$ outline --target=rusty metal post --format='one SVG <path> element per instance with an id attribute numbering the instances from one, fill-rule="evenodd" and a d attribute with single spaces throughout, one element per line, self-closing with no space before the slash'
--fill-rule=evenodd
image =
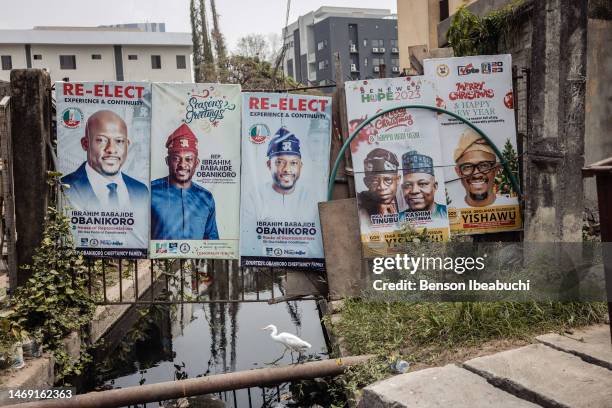
<path id="1" fill-rule="evenodd" d="M 46 400 L 5 406 L 9 408 L 106 408 L 127 406 L 138 404 L 219 392 L 259 386 L 273 385 L 285 382 L 303 379 L 311 379 L 338 375 L 344 372 L 347 367 L 363 363 L 373 356 L 366 355 L 312 362 L 282 367 L 266 368 L 214 375 L 196 378 L 130 387 L 78 395 L 70 399 Z"/>
<path id="2" fill-rule="evenodd" d="M 583 177 L 590 177 L 595 176 L 596 180 L 600 225 L 600 230 L 602 245 L 606 290 L 607 294 L 609 322 L 612 342 L 612 251 L 607 250 L 606 245 L 612 245 L 612 157 L 595 163 L 582 169 L 582 173 Z"/>

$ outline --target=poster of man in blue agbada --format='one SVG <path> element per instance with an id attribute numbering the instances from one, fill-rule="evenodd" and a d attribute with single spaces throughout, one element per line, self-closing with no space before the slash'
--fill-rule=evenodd
<path id="1" fill-rule="evenodd" d="M 242 150 L 243 169 L 241 194 L 241 244 L 240 253 L 242 266 L 292 267 L 310 269 L 320 269 L 324 267 L 324 258 L 318 209 L 318 203 L 326 200 L 327 182 L 329 175 L 329 156 L 331 137 L 331 97 L 261 93 L 243 93 Z"/>
<path id="2" fill-rule="evenodd" d="M 56 86 L 58 119 L 58 159 L 59 170 L 63 175 L 61 181 L 64 186 L 64 209 L 69 217 L 76 248 L 85 255 L 142 258 L 147 257 L 149 222 L 149 151 L 151 108 L 150 83 L 103 82 L 57 82 Z"/>

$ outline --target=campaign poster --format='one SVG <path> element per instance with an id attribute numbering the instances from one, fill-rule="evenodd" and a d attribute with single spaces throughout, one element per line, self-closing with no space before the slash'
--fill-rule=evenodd
<path id="1" fill-rule="evenodd" d="M 449 238 L 449 230 L 445 184 L 436 113 L 430 110 L 413 108 L 393 110 L 375 119 L 361 130 L 350 146 L 352 158 L 362 241 L 365 255 L 385 255 L 401 252 L 406 240 L 407 231 L 411 229 L 420 233 L 424 231 L 432 240 L 443 241 Z M 349 130 L 351 134 L 365 121 L 379 112 L 404 105 L 435 105 L 435 92 L 434 83 L 422 76 L 404 77 L 345 82 Z"/>
<path id="2" fill-rule="evenodd" d="M 151 148 L 151 209 L 150 252 L 152 258 L 185 258 L 238 259 L 240 174 L 240 85 L 193 83 L 155 83 L 152 87 L 153 110 Z"/>
<path id="3" fill-rule="evenodd" d="M 440 136 L 442 143 L 443 160 L 449 164 L 445 171 L 449 201 L 448 211 L 451 231 L 467 234 L 474 234 L 518 230 L 522 228 L 522 224 L 518 196 L 502 167 L 500 159 L 480 135 L 462 122 L 447 115 L 440 115 Z M 493 142 L 518 179 L 518 166 L 515 118 L 513 103 L 511 55 L 490 55 L 424 60 L 424 73 L 437 84 L 437 102 L 439 106 L 468 120 L 484 132 Z"/>
<path id="4" fill-rule="evenodd" d="M 151 117 L 151 95 L 150 84 L 134 82 L 56 82 L 58 159 L 59 172 L 63 174 L 61 181 L 64 186 L 64 210 L 69 217 L 76 248 L 82 255 L 102 257 L 147 258 L 149 227 L 149 148 Z"/>
<path id="5" fill-rule="evenodd" d="M 242 143 L 242 155 L 243 165 L 241 205 L 241 265 L 313 269 L 324 269 L 324 257 L 318 207 L 318 203 L 326 200 L 329 171 L 329 160 L 331 137 L 331 98 L 320 96 L 296 95 L 272 93 L 243 93 Z"/>

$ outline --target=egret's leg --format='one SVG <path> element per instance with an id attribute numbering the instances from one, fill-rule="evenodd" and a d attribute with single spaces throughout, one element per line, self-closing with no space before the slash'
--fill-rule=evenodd
<path id="1" fill-rule="evenodd" d="M 274 365 L 279 361 L 283 359 L 286 353 L 287 349 L 287 347 L 285 347 L 283 352 L 280 357 L 273 361 L 269 363 L 265 363 L 268 365 Z"/>

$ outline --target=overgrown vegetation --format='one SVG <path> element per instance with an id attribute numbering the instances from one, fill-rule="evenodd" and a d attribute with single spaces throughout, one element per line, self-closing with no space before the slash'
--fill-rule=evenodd
<path id="1" fill-rule="evenodd" d="M 447 35 L 448 43 L 453 49 L 455 56 L 487 55 L 496 54 L 500 52 L 499 46 L 507 37 L 512 24 L 524 3 L 524 0 L 515 0 L 501 9 L 493 11 L 481 17 L 470 12 L 468 8 L 464 6 L 460 7 L 454 15 L 451 22 Z"/>
<path id="2" fill-rule="evenodd" d="M 11 323 L 23 329 L 22 336 L 26 333 L 41 343 L 46 351 L 52 352 L 55 358 L 57 379 L 61 379 L 68 375 L 79 374 L 84 364 L 90 360 L 89 354 L 82 349 L 79 359 L 74 360 L 67 354 L 63 341 L 66 336 L 74 331 L 79 331 L 91 321 L 95 308 L 95 304 L 87 289 L 87 270 L 84 259 L 75 251 L 68 218 L 60 211 L 49 207 L 47 212 L 44 231 L 40 247 L 36 249 L 32 264 L 21 267 L 31 271 L 32 275 L 24 285 L 20 286 L 10 300 L 9 306 L 12 311 L 8 317 Z M 49 183 L 56 183 L 58 179 L 53 179 Z"/>

